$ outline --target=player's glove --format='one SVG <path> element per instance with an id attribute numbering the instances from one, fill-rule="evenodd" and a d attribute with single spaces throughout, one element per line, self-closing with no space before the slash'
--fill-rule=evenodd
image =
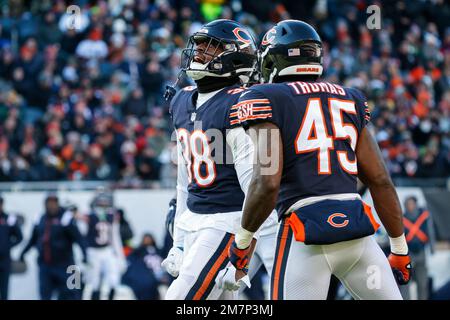
<path id="1" fill-rule="evenodd" d="M 183 252 L 182 248 L 176 247 L 172 247 L 169 252 L 168 255 L 165 260 L 162 261 L 161 265 L 170 275 L 174 277 L 178 277 L 180 269 L 182 264 L 183 258 Z"/>
<path id="2" fill-rule="evenodd" d="M 237 270 L 241 270 L 242 271 L 246 274 L 248 273 L 249 257 L 251 250 L 251 245 L 244 249 L 239 249 L 235 241 L 234 240 L 229 249 L 229 254 L 228 252 L 229 259 L 232 264 Z"/>
<path id="3" fill-rule="evenodd" d="M 176 199 L 177 198 L 172 198 L 169 204 L 169 208 L 166 218 L 165 224 L 167 232 L 169 232 L 170 235 L 173 239 L 174 228 L 174 224 L 176 209 L 177 204 Z"/>
<path id="4" fill-rule="evenodd" d="M 396 280 L 399 285 L 405 285 L 410 281 L 412 268 L 410 259 L 409 255 L 400 255 L 392 253 L 388 256 L 388 260 L 392 269 L 394 276 Z"/>
<path id="5" fill-rule="evenodd" d="M 232 265 L 230 265 L 225 268 L 219 271 L 215 281 L 219 289 L 223 290 L 227 290 L 234 291 L 239 290 L 243 282 L 249 289 L 251 287 L 250 280 L 248 274 L 236 281 L 237 275 L 237 269 Z"/>

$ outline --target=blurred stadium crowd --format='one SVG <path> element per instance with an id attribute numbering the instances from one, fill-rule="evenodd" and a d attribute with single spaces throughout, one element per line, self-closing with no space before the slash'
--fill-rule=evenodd
<path id="1" fill-rule="evenodd" d="M 251 26 L 258 37 L 280 19 L 294 18 L 304 20 L 316 26 L 325 43 L 325 79 L 329 81 L 359 88 L 365 92 L 369 100 L 375 133 L 393 177 L 437 177 L 448 176 L 450 164 L 450 28 L 448 22 L 450 7 L 442 0 L 420 1 L 308 0 L 304 1 L 180 0 L 38 1 L 2 0 L 0 8 L 0 181 L 109 180 L 120 181 L 122 187 L 140 187 L 145 180 L 174 181 L 176 173 L 169 157 L 173 145 L 170 141 L 171 128 L 166 105 L 162 97 L 165 86 L 174 82 L 179 71 L 180 53 L 188 36 L 205 22 L 218 18 L 231 18 Z M 380 30 L 368 30 L 366 7 L 377 3 L 381 8 L 382 25 Z M 71 3 L 81 7 L 81 16 L 73 29 L 69 28 L 72 16 L 65 11 Z M 179 86 L 186 85 L 188 80 L 183 78 Z"/>

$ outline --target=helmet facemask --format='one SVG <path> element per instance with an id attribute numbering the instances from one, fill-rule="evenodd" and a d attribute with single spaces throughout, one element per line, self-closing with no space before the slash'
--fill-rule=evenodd
<path id="1" fill-rule="evenodd" d="M 208 76 L 213 77 L 229 78 L 234 76 L 249 75 L 255 69 L 248 66 L 254 64 L 255 54 L 250 44 L 240 44 L 236 41 L 219 39 L 206 34 L 197 34 L 190 37 L 187 46 L 182 52 L 182 70 L 191 78 L 196 81 Z M 200 60 L 199 57 L 203 57 L 204 63 L 194 60 Z"/>

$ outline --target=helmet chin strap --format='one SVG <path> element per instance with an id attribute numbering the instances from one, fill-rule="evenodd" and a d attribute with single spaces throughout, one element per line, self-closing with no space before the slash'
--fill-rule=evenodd
<path id="1" fill-rule="evenodd" d="M 209 72 L 207 69 L 210 62 L 203 64 L 192 60 L 189 65 L 189 69 L 187 70 L 186 71 L 186 75 L 195 81 L 203 78 L 207 76 L 219 78 L 225 77 L 229 77 L 229 75 L 228 74 L 220 75 L 213 73 Z M 218 57 L 216 58 L 220 57 L 226 53 L 227 52 L 222 52 L 216 56 Z"/>
<path id="2" fill-rule="evenodd" d="M 246 87 L 250 80 L 250 77 L 246 75 L 239 75 L 238 78 L 239 78 L 241 83 L 242 83 L 244 87 Z"/>
<path id="3" fill-rule="evenodd" d="M 199 80 L 203 78 L 207 75 L 208 72 L 206 71 L 207 65 L 208 64 L 204 64 L 197 62 L 192 61 L 190 64 L 189 68 L 190 69 L 186 71 L 186 75 L 195 81 L 195 80 Z"/>

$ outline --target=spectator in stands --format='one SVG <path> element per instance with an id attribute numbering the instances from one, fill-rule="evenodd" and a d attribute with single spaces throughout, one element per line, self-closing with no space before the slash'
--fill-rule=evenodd
<path id="1" fill-rule="evenodd" d="M 108 53 L 108 49 L 107 45 L 103 39 L 102 33 L 103 31 L 101 28 L 97 27 L 90 31 L 88 38 L 84 40 L 79 43 L 76 49 L 76 53 L 78 56 L 87 60 L 98 60 L 106 57 Z"/>
<path id="2" fill-rule="evenodd" d="M 138 87 L 132 89 L 128 98 L 124 102 L 122 110 L 122 114 L 125 116 L 132 115 L 138 118 L 143 118 L 148 116 L 147 104 L 144 98 L 142 89 Z"/>
<path id="3" fill-rule="evenodd" d="M 167 104 L 161 94 L 166 85 L 174 82 L 179 71 L 181 51 L 189 34 L 214 17 L 235 19 L 254 28 L 256 35 L 260 36 L 277 21 L 289 18 L 302 19 L 315 25 L 322 37 L 326 53 L 324 80 L 357 87 L 366 94 L 372 114 L 372 127 L 391 174 L 396 178 L 432 178 L 447 177 L 450 170 L 450 29 L 447 22 L 450 10 L 444 1 L 398 1 L 394 7 L 388 0 L 378 1 L 383 13 L 381 30 L 367 30 L 365 7 L 362 2 L 316 1 L 260 0 L 256 6 L 247 0 L 215 3 L 190 1 L 173 2 L 159 1 L 149 4 L 146 0 L 122 5 L 121 1 L 100 3 L 89 1 L 80 2 L 81 14 L 73 29 L 63 1 L 51 3 L 34 0 L 11 3 L 10 10 L 0 12 L 0 21 L 12 21 L 8 24 L 0 22 L 0 118 L 4 124 L 0 129 L 0 140 L 4 135 L 9 143 L 0 157 L 0 181 L 19 181 L 66 180 L 71 178 L 74 152 L 67 160 L 68 131 L 77 131 L 83 142 L 80 151 L 88 165 L 95 165 L 83 179 L 120 179 L 122 185 L 139 185 L 142 180 L 170 178 L 175 167 L 166 165 L 165 152 L 170 146 Z M 131 139 L 137 143 L 133 161 L 123 159 L 122 144 Z M 29 125 L 33 126 L 34 134 L 21 153 L 22 140 Z M 139 121 L 132 125 L 139 129 L 125 139 L 130 115 Z M 189 79 L 181 78 L 178 87 L 191 84 Z M 28 157 L 32 148 L 36 157 Z M 93 144 L 100 145 L 101 153 L 97 147 L 89 148 Z"/>
<path id="4" fill-rule="evenodd" d="M 4 181 L 9 181 L 11 180 L 12 170 L 12 164 L 11 159 L 9 153 L 9 143 L 6 138 L 7 137 L 0 137 L 0 176 L 3 182 Z"/>
<path id="5" fill-rule="evenodd" d="M 71 180 L 83 180 L 88 176 L 89 172 L 89 168 L 87 164 L 84 152 L 80 151 L 76 151 L 74 154 L 73 160 L 69 163 L 69 168 L 68 178 Z"/>
<path id="6" fill-rule="evenodd" d="M 88 164 L 89 172 L 87 178 L 89 180 L 102 180 L 109 181 L 118 179 L 118 174 L 117 165 L 113 163 L 108 163 L 104 157 L 103 150 L 99 144 L 95 144 L 90 145 L 89 149 Z"/>
<path id="7" fill-rule="evenodd" d="M 159 62 L 155 60 L 148 61 L 143 72 L 141 80 L 141 84 L 144 90 L 144 93 L 149 101 L 154 104 L 161 103 L 162 91 L 162 85 L 164 82 L 164 78 L 161 72 L 161 66 Z"/>

